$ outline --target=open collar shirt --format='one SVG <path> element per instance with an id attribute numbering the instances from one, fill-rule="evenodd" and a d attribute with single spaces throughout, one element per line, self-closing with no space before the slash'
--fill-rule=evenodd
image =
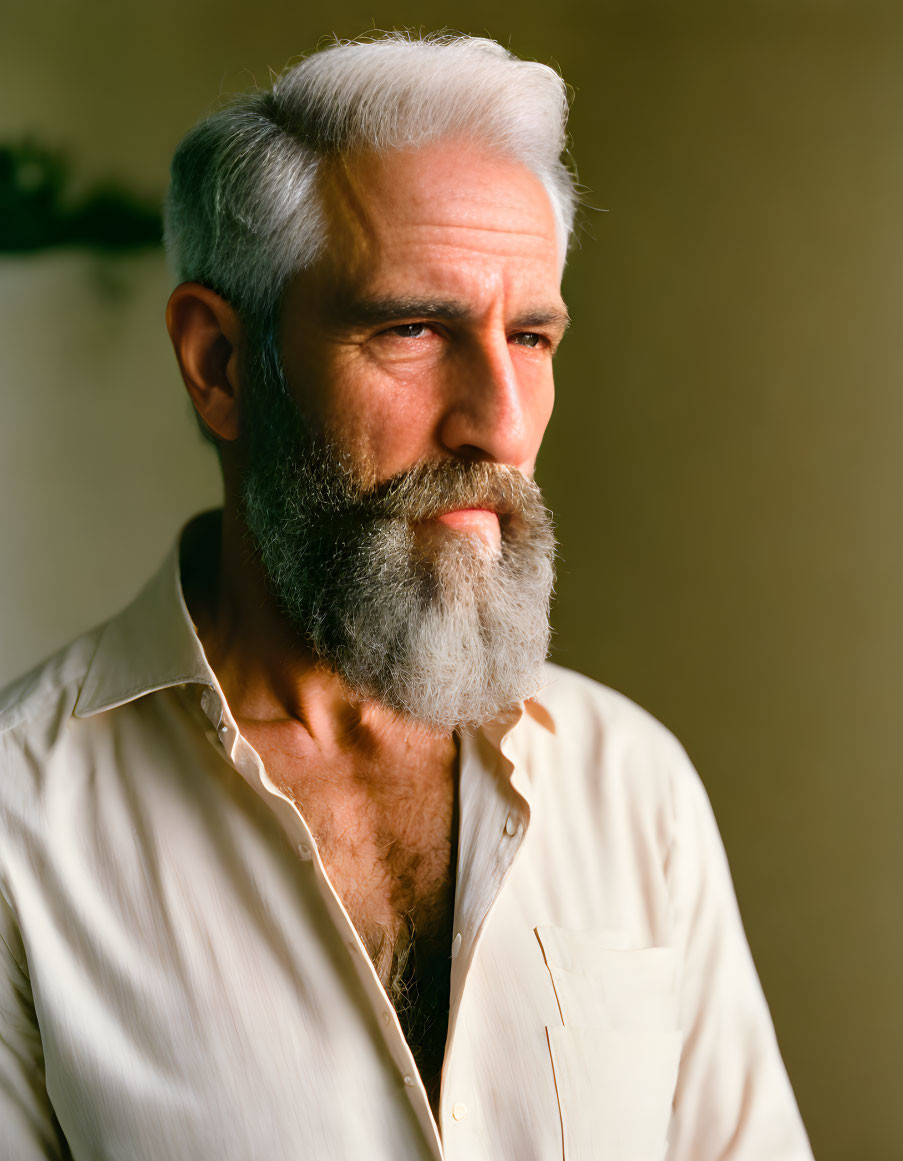
<path id="1" fill-rule="evenodd" d="M 270 780 L 257 753 L 241 735 L 187 613 L 175 551 L 131 607 L 8 689 L 0 700 L 0 1161 L 73 1158 L 87 1161 L 630 1161 L 810 1161 L 810 1154 L 739 919 L 725 858 L 706 796 L 683 750 L 665 729 L 621 695 L 554 666 L 539 697 L 460 742 L 460 819 L 448 1035 L 438 1119 L 434 1117 L 395 1012 L 327 875 L 304 817 Z"/>

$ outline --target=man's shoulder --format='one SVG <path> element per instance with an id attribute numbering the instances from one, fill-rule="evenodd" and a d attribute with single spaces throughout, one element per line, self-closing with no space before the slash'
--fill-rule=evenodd
<path id="1" fill-rule="evenodd" d="M 606 738 L 608 744 L 630 745 L 658 752 L 664 757 L 685 759 L 685 751 L 673 733 L 648 711 L 624 694 L 583 674 L 550 662 L 546 664 L 544 684 L 536 699 L 546 710 L 555 724 L 557 734 L 560 729 L 572 737 L 576 734 L 579 741 Z"/>
<path id="2" fill-rule="evenodd" d="M 73 769 L 72 727 L 77 703 L 101 630 L 96 629 L 80 637 L 0 690 L 0 846 L 3 850 L 3 863 L 38 820 L 46 817 L 55 787 L 64 791 Z"/>
<path id="3" fill-rule="evenodd" d="M 546 682 L 536 699 L 548 716 L 549 729 L 536 731 L 532 736 L 546 735 L 538 745 L 560 786 L 562 778 L 572 784 L 578 796 L 614 798 L 645 808 L 671 813 L 684 795 L 696 796 L 700 785 L 698 776 L 680 740 L 654 716 L 624 694 L 582 674 L 550 663 L 546 671 Z"/>
<path id="4" fill-rule="evenodd" d="M 535 718 L 523 735 L 527 746 L 520 752 L 527 775 L 524 785 L 542 795 L 543 811 L 567 833 L 590 833 L 593 842 L 610 841 L 615 849 L 627 842 L 642 866 L 664 865 L 673 853 L 697 849 L 712 850 L 713 816 L 703 783 L 679 739 L 650 713 L 620 692 L 578 673 L 550 664 L 538 699 L 547 717 L 546 728 Z"/>
<path id="5" fill-rule="evenodd" d="M 72 642 L 0 691 L 0 745 L 8 754 L 18 738 L 40 753 L 41 748 L 34 739 L 43 739 L 46 745 L 71 734 L 70 725 L 83 719 L 88 720 L 166 688 L 190 682 L 210 683 L 210 671 L 183 599 L 179 570 L 179 541 L 130 602 L 104 622 Z"/>
<path id="6" fill-rule="evenodd" d="M 77 638 L 0 690 L 0 736 L 8 741 L 12 738 L 53 727 L 61 730 L 72 715 L 105 626 L 101 625 Z"/>

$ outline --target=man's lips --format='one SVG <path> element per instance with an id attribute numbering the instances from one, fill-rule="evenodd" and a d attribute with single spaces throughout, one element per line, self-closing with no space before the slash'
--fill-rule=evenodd
<path id="1" fill-rule="evenodd" d="M 501 532 L 498 514 L 494 510 L 483 508 L 463 508 L 446 512 L 435 517 L 436 521 L 456 531 L 480 536 L 491 548 L 497 549 L 501 542 Z"/>

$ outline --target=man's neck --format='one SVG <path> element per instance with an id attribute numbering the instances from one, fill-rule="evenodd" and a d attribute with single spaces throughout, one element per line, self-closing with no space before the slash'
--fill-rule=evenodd
<path id="1" fill-rule="evenodd" d="M 267 586 L 261 564 L 253 552 L 244 527 L 228 506 L 222 515 L 221 536 L 215 536 L 212 521 L 183 547 L 183 585 L 188 606 L 209 662 L 223 690 L 231 712 L 240 726 L 291 725 L 301 740 L 327 754 L 339 748 L 345 750 L 358 739 L 370 754 L 383 738 L 389 746 L 397 738 L 453 765 L 456 751 L 452 736 L 441 736 L 398 715 L 376 701 L 354 697 L 337 674 L 316 657 L 279 608 Z"/>

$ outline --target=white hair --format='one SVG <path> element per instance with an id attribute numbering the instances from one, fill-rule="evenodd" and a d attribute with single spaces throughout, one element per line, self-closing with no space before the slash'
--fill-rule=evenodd
<path id="1" fill-rule="evenodd" d="M 369 148 L 381 153 L 450 137 L 467 137 L 514 158 L 536 175 L 548 193 L 556 220 L 563 260 L 572 230 L 576 203 L 574 180 L 561 158 L 566 143 L 567 93 L 561 77 L 548 66 L 516 59 L 494 40 L 446 35 L 418 38 L 397 32 L 373 39 L 334 44 L 305 58 L 278 78 L 271 90 L 247 92 L 194 127 L 180 143 L 172 162 L 172 179 L 166 207 L 166 244 L 177 278 L 205 283 L 254 319 L 270 318 L 290 277 L 313 261 L 324 242 L 324 215 L 315 189 L 321 159 Z"/>

